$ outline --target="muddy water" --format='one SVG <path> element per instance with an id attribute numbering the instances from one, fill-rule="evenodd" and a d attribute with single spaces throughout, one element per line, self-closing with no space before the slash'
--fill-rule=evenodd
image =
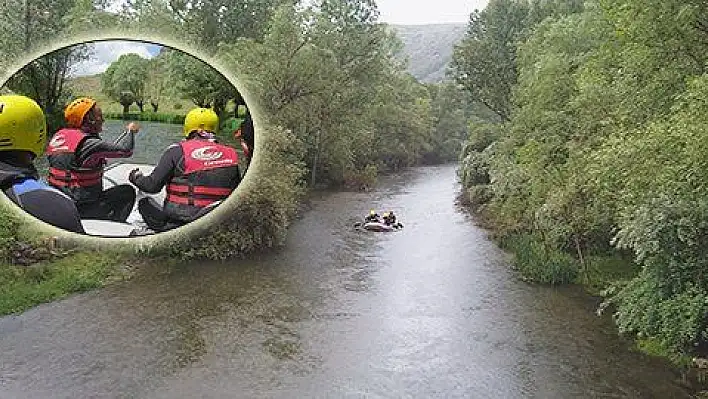
<path id="1" fill-rule="evenodd" d="M 688 398 L 664 363 L 629 351 L 627 344 L 618 338 L 609 319 L 594 316 L 595 303 L 576 290 L 530 286 L 515 279 L 502 252 L 453 203 L 457 188 L 453 166 L 416 169 L 386 180 L 376 194 L 334 193 L 314 200 L 314 208 L 293 226 L 286 248 L 269 255 L 228 264 L 156 265 L 135 280 L 33 309 L 19 316 L 0 319 L 0 398 L 118 398 L 387 397 L 558 398 Z M 364 233 L 348 228 L 371 207 L 395 209 L 405 229 L 394 233 Z"/>

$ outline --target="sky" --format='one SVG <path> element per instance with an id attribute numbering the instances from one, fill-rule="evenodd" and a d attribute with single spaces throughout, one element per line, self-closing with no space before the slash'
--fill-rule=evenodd
<path id="1" fill-rule="evenodd" d="M 412 25 L 446 23 L 467 23 L 471 12 L 475 9 L 483 9 L 489 0 L 429 0 L 425 1 L 419 0 L 377 0 L 377 4 L 381 15 L 380 19 L 384 22 L 392 24 Z"/>
<path id="2" fill-rule="evenodd" d="M 483 9 L 489 1 L 487 0 L 376 0 L 381 15 L 380 21 L 392 24 L 411 25 L 449 23 L 468 23 L 469 15 L 474 9 Z M 150 58 L 157 53 L 158 47 L 153 45 L 136 42 L 119 41 L 108 42 L 95 44 L 94 57 L 90 60 L 76 66 L 72 74 L 76 76 L 92 75 L 104 72 L 110 64 L 123 54 L 136 53 L 146 58 Z M 118 9 L 123 0 L 116 0 L 114 9 Z"/>
<path id="3" fill-rule="evenodd" d="M 136 53 L 145 58 L 151 58 L 158 53 L 160 46 L 139 42 L 111 40 L 111 41 L 93 43 L 89 44 L 92 48 L 94 55 L 88 60 L 76 65 L 72 71 L 72 76 L 80 76 L 93 75 L 104 72 L 112 62 L 116 60 L 123 54 Z"/>

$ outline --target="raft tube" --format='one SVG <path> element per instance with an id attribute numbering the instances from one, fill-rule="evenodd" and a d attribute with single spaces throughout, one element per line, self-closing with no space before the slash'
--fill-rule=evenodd
<path id="1" fill-rule="evenodd" d="M 366 230 L 380 232 L 386 232 L 395 230 L 394 226 L 387 225 L 383 223 L 375 222 L 368 222 L 363 225 L 363 228 Z"/>
<path id="2" fill-rule="evenodd" d="M 130 163 L 117 163 L 107 166 L 104 171 L 103 184 L 104 190 L 120 184 L 129 184 L 135 188 L 136 192 L 136 201 L 132 211 L 125 223 L 104 220 L 88 219 L 82 219 L 82 224 L 86 233 L 89 235 L 103 237 L 128 237 L 140 231 L 145 231 L 146 226 L 138 210 L 138 201 L 145 197 L 152 197 L 160 204 L 162 204 L 166 195 L 164 187 L 159 194 L 147 194 L 138 189 L 128 181 L 128 174 L 134 169 L 139 169 L 145 175 L 149 175 L 155 167 L 154 165 Z"/>

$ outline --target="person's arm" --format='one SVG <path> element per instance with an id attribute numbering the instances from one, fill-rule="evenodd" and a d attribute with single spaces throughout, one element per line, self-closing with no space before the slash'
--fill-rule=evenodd
<path id="1" fill-rule="evenodd" d="M 130 173 L 129 181 L 141 190 L 147 193 L 154 194 L 159 193 L 162 188 L 174 177 L 175 171 L 180 169 L 183 156 L 181 147 L 175 143 L 167 149 L 163 154 L 158 164 L 153 170 L 151 174 L 147 176 L 137 173 Z"/>
<path id="2" fill-rule="evenodd" d="M 96 137 L 88 137 L 84 140 L 77 153 L 77 163 L 84 167 L 94 167 L 99 165 L 104 159 L 111 158 L 127 158 L 133 155 L 134 141 L 134 137 L 135 133 L 131 132 L 126 132 L 114 143 L 108 142 Z"/>

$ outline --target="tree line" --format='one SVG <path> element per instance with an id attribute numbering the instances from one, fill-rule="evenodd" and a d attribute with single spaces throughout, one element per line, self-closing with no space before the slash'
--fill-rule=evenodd
<path id="1" fill-rule="evenodd" d="M 615 305 L 614 317 L 621 331 L 637 335 L 666 353 L 688 353 L 708 340 L 708 223 L 708 124 L 708 74 L 708 9 L 703 1 L 607 0 L 573 1 L 549 0 L 491 0 L 486 9 L 472 13 L 466 36 L 456 48 L 449 74 L 478 102 L 494 113 L 492 118 L 472 120 L 459 171 L 464 188 L 464 198 L 517 252 L 517 265 L 527 277 L 544 282 L 564 282 L 587 276 L 595 260 L 610 257 L 630 257 L 638 271 L 605 288 L 606 305 Z"/>
<path id="2" fill-rule="evenodd" d="M 218 72 L 200 60 L 184 52 L 163 46 L 158 54 L 152 58 L 144 58 L 135 53 L 121 55 L 117 60 L 113 62 L 101 76 L 101 91 L 122 105 L 124 114 L 128 114 L 130 105 L 136 104 L 141 112 L 145 112 L 145 106 L 149 104 L 153 112 L 157 113 L 162 100 L 169 98 L 188 98 L 195 106 L 211 108 L 220 116 L 225 116 L 226 106 L 231 100 L 236 107 L 246 105 L 242 96 L 231 83 Z"/>

